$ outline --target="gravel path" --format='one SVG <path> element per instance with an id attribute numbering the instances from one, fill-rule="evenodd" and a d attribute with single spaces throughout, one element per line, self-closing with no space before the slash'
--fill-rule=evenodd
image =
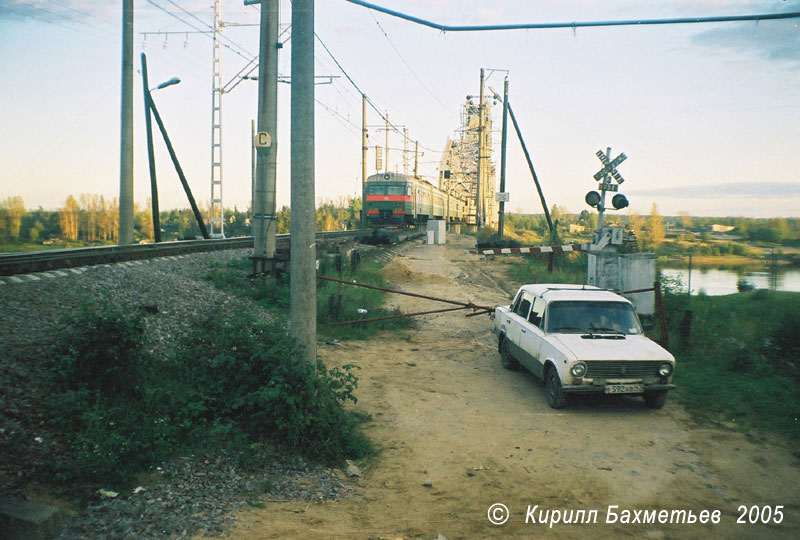
<path id="1" fill-rule="evenodd" d="M 3 360 L 0 364 L 0 456 L 0 495 L 37 499 L 42 490 L 42 465 L 59 453 L 61 441 L 47 423 L 47 413 L 37 396 L 42 396 L 41 363 L 48 358 L 61 329 L 61 321 L 85 301 L 108 301 L 136 311 L 146 306 L 157 306 L 157 313 L 147 313 L 145 320 L 149 348 L 158 357 L 166 354 L 174 340 L 187 332 L 193 320 L 209 312 L 225 313 L 245 309 L 267 318 L 267 313 L 247 301 L 217 290 L 206 278 L 212 268 L 226 265 L 230 260 L 248 256 L 250 249 L 212 252 L 95 267 L 54 273 L 0 284 L 0 340 Z M 308 466 L 305 462 L 274 458 L 254 468 L 241 469 L 237 459 L 217 449 L 200 456 L 191 456 L 160 464 L 145 489 L 102 501 L 98 495 L 85 510 L 68 519 L 62 538 L 175 538 L 220 534 L 231 520 L 232 511 L 246 505 L 259 505 L 262 499 L 287 500 L 317 500 L 334 499 L 352 495 L 352 486 L 341 471 Z"/>

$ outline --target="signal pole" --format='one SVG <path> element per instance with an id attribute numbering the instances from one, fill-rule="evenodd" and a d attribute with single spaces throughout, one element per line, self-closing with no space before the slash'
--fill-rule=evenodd
<path id="1" fill-rule="evenodd" d="M 291 101 L 291 160 L 290 164 L 292 217 L 291 221 L 290 302 L 290 334 L 303 349 L 294 360 L 298 363 L 304 362 L 316 367 L 316 304 L 315 183 L 314 62 L 314 0 L 293 0 L 292 7 Z"/>
<path id="2" fill-rule="evenodd" d="M 604 219 L 605 205 L 606 191 L 604 188 L 601 192 L 601 200 L 598 206 L 598 224 L 597 228 L 598 230 L 602 229 Z M 605 175 L 602 181 L 604 185 L 610 183 L 609 175 Z M 610 161 L 611 148 L 607 147 L 606 155 L 606 159 Z"/>
<path id="3" fill-rule="evenodd" d="M 133 244 L 133 93 L 133 25 L 134 11 L 133 0 L 123 0 L 122 43 L 120 141 L 120 183 L 119 206 L 119 228 L 118 241 L 120 245 Z"/>

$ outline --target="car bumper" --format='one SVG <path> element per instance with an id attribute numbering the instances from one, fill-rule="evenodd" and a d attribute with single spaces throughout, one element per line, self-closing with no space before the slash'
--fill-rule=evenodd
<path id="1" fill-rule="evenodd" d="M 568 393 L 605 393 L 605 385 L 591 385 L 587 384 L 585 385 L 566 385 L 562 387 L 563 392 Z M 645 392 L 663 391 L 674 390 L 677 386 L 673 384 L 649 384 L 644 387 Z"/>

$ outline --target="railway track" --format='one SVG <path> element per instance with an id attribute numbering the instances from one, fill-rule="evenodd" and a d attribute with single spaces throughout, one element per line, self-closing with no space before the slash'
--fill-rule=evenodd
<path id="1" fill-rule="evenodd" d="M 75 267 L 87 266 L 186 254 L 196 252 L 246 248 L 253 248 L 253 236 L 244 237 L 166 242 L 145 244 L 119 245 L 53 250 L 18 254 L 8 254 L 0 255 L 0 276 L 6 276 Z M 317 241 L 330 241 L 343 240 L 369 234 L 370 230 L 353 230 L 349 231 L 316 232 Z M 277 248 L 288 249 L 290 234 L 275 235 Z"/>

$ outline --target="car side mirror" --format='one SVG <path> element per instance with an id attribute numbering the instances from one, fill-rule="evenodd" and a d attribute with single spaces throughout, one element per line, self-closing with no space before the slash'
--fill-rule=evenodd
<path id="1" fill-rule="evenodd" d="M 542 318 L 539 316 L 538 316 L 530 319 L 530 321 L 533 325 L 538 327 L 540 325 Z"/>

